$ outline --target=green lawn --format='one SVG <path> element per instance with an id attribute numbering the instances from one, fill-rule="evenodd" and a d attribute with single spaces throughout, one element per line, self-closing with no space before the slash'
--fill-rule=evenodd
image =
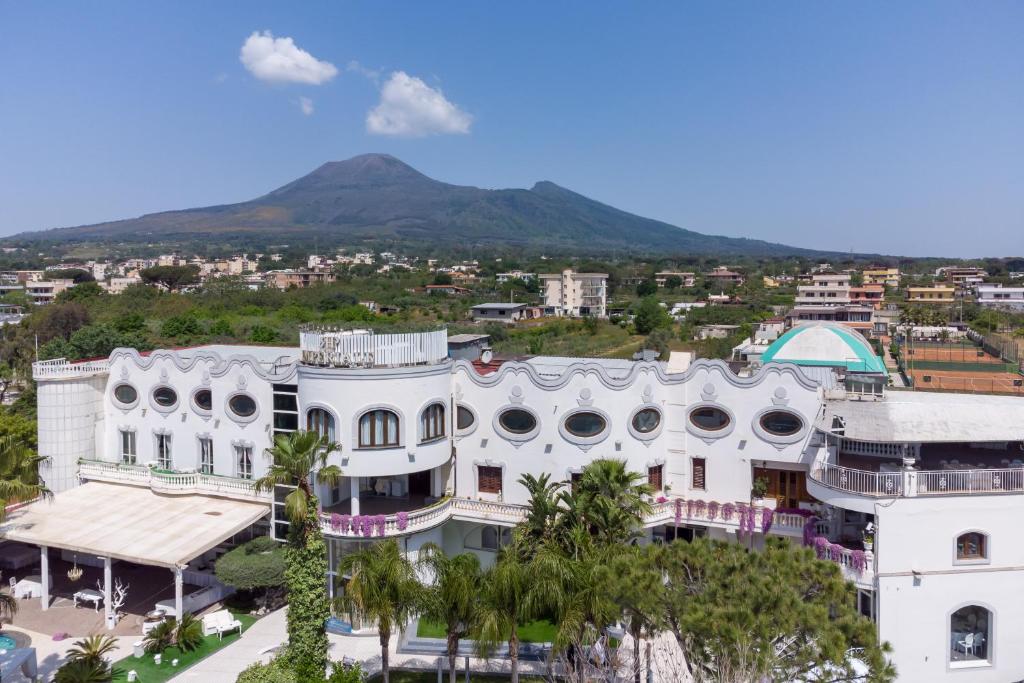
<path id="1" fill-rule="evenodd" d="M 240 637 L 240 633 L 232 632 L 221 639 L 214 635 L 206 637 L 198 649 L 189 653 L 183 653 L 176 647 L 170 647 L 163 652 L 161 665 L 157 666 L 153 660 L 153 655 L 148 654 L 141 658 L 127 657 L 114 663 L 116 674 L 113 679 L 114 682 L 127 681 L 127 673 L 131 670 L 136 670 L 138 683 L 160 683 L 168 680 L 194 664 L 235 641 Z M 234 616 L 243 623 L 242 631 L 247 630 L 257 619 L 247 614 L 235 614 Z M 177 667 L 171 667 L 171 661 L 176 658 L 180 660 Z"/>
<path id="2" fill-rule="evenodd" d="M 552 623 L 546 620 L 538 620 L 520 626 L 518 633 L 521 642 L 532 643 L 543 643 L 552 642 L 555 636 L 556 628 Z M 443 625 L 420 619 L 417 629 L 417 637 L 445 639 L 446 635 Z"/>
<path id="3" fill-rule="evenodd" d="M 436 671 L 422 672 L 401 671 L 391 670 L 389 674 L 390 683 L 436 683 L 437 677 Z M 479 674 L 471 671 L 470 679 L 471 683 L 509 683 L 510 677 L 491 674 Z M 520 675 L 520 683 L 543 683 L 544 678 Z M 367 679 L 367 683 L 378 683 L 382 682 L 382 676 L 378 674 Z M 464 671 L 460 669 L 459 674 L 459 681 L 464 680 Z M 443 680 L 448 681 L 447 668 L 445 670 Z"/>

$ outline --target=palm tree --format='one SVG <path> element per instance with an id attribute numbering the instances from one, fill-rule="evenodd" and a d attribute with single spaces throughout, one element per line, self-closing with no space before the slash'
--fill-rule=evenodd
<path id="1" fill-rule="evenodd" d="M 285 513 L 293 524 L 307 523 L 309 504 L 314 497 L 310 480 L 311 473 L 315 470 L 318 480 L 335 487 L 342 475 L 340 468 L 334 465 L 327 465 L 328 456 L 339 449 L 339 445 L 312 431 L 299 431 L 276 436 L 273 447 L 266 449 L 265 453 L 272 462 L 266 474 L 254 483 L 256 491 L 272 491 L 278 485 L 296 485 L 295 489 L 285 497 Z"/>
<path id="2" fill-rule="evenodd" d="M 5 508 L 9 503 L 28 501 L 39 497 L 50 498 L 52 494 L 38 474 L 38 466 L 47 459 L 39 456 L 24 443 L 15 439 L 14 434 L 0 438 L 0 522 L 5 518 Z"/>
<path id="3" fill-rule="evenodd" d="M 566 519 L 570 524 L 584 524 L 595 537 L 607 544 L 621 544 L 630 541 L 642 525 L 644 517 L 651 513 L 652 507 L 648 499 L 652 492 L 641 473 L 628 471 L 625 460 L 611 459 L 598 459 L 591 462 L 584 470 L 573 491 L 561 493 L 561 498 L 568 506 L 577 509 L 575 519 Z"/>
<path id="4" fill-rule="evenodd" d="M 535 575 L 525 556 L 525 548 L 515 541 L 502 549 L 494 566 L 484 574 L 481 582 L 482 588 L 474 632 L 479 654 L 487 658 L 493 652 L 498 642 L 507 641 L 511 672 L 511 683 L 518 683 L 519 653 L 518 625 L 535 619 L 539 613 L 536 593 L 533 589 Z"/>
<path id="5" fill-rule="evenodd" d="M 555 482 L 550 482 L 550 474 L 544 473 L 537 477 L 527 473 L 517 481 L 526 488 L 530 498 L 529 509 L 525 523 L 525 527 L 533 541 L 538 542 L 548 534 L 554 524 L 558 514 L 558 498 L 557 493 L 562 484 Z"/>
<path id="6" fill-rule="evenodd" d="M 114 637 L 106 635 L 92 635 L 74 642 L 73 646 L 67 651 L 67 657 L 69 661 L 84 660 L 102 662 L 117 649 L 117 641 Z"/>
<path id="7" fill-rule="evenodd" d="M 18 603 L 14 596 L 6 593 L 0 593 L 0 624 L 5 619 L 12 619 L 17 612 L 18 608 Z"/>
<path id="8" fill-rule="evenodd" d="M 338 609 L 356 611 L 364 617 L 377 623 L 381 650 L 383 683 L 389 683 L 389 643 L 393 631 L 404 626 L 417 611 L 422 603 L 423 589 L 417 578 L 415 568 L 403 554 L 394 538 L 373 545 L 343 558 L 338 567 L 338 574 L 348 578 L 343 580 L 343 593 L 337 600 Z"/>
<path id="9" fill-rule="evenodd" d="M 420 557 L 417 564 L 431 576 L 433 583 L 425 588 L 421 617 L 443 624 L 446 630 L 447 653 L 451 683 L 457 683 L 456 661 L 460 639 L 468 636 L 477 618 L 481 585 L 481 570 L 478 558 L 470 552 L 448 557 L 437 544 L 427 543 L 420 549 Z"/>
<path id="10" fill-rule="evenodd" d="M 327 571 L 326 549 L 322 536 L 316 498 L 310 479 L 315 469 L 318 480 L 332 486 L 336 485 L 342 474 L 339 467 L 327 464 L 328 457 L 339 446 L 316 432 L 299 431 L 276 437 L 273 447 L 264 452 L 272 460 L 266 475 L 257 480 L 254 486 L 257 491 L 273 491 L 277 485 L 294 485 L 295 489 L 285 497 L 285 513 L 290 522 L 289 543 L 285 550 L 285 579 L 287 584 L 289 608 L 287 616 L 288 648 L 285 654 L 301 677 L 322 676 L 328 662 L 328 642 L 326 634 L 326 622 L 330 615 L 329 601 L 319 583 Z"/>
<path id="11" fill-rule="evenodd" d="M 640 639 L 645 634 L 655 633 L 663 623 L 664 583 L 654 559 L 660 547 L 651 545 L 646 547 L 628 546 L 607 565 L 612 598 L 621 610 L 628 630 L 632 638 L 634 683 L 641 683 L 642 672 Z"/>

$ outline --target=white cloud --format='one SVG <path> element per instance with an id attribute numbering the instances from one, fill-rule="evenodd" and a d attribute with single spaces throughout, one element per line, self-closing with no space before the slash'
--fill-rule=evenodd
<path id="1" fill-rule="evenodd" d="M 412 137 L 419 137 L 438 134 L 469 134 L 473 117 L 446 99 L 440 89 L 431 88 L 420 79 L 409 75 L 400 70 L 392 73 L 381 89 L 381 99 L 377 106 L 368 112 L 366 122 L 367 131 L 373 134 Z"/>
<path id="2" fill-rule="evenodd" d="M 314 113 L 314 105 L 313 100 L 307 97 L 301 96 L 297 99 L 302 113 L 308 116 Z"/>
<path id="3" fill-rule="evenodd" d="M 375 83 L 379 85 L 381 71 L 377 69 L 373 69 L 365 66 L 356 60 L 350 60 L 346 66 L 346 71 L 358 73 Z"/>
<path id="4" fill-rule="evenodd" d="M 338 69 L 330 62 L 319 60 L 297 46 L 291 37 L 274 38 L 270 31 L 252 33 L 241 47 L 240 59 L 247 70 L 260 80 L 283 83 L 291 82 L 318 85 L 325 83 L 337 75 Z"/>

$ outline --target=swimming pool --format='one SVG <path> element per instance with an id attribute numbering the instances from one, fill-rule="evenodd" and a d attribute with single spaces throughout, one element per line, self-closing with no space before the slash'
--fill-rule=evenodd
<path id="1" fill-rule="evenodd" d="M 15 640 L 11 637 L 1 634 L 0 635 L 0 650 L 12 650 L 16 648 L 17 644 Z"/>

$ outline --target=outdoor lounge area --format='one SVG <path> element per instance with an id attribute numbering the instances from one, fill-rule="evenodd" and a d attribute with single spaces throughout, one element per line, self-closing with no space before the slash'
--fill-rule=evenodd
<path id="1" fill-rule="evenodd" d="M 37 591 L 31 586 L 28 592 L 43 621 L 52 625 L 33 629 L 51 633 L 60 619 L 42 619 L 51 608 L 63 609 L 70 597 L 70 610 L 92 612 L 108 630 L 116 630 L 125 620 L 130 633 L 138 632 L 131 619 L 116 619 L 115 610 L 122 615 L 139 615 L 158 609 L 171 616 L 197 611 L 225 597 L 230 591 L 216 581 L 211 570 L 212 559 L 226 540 L 251 527 L 270 512 L 267 504 L 197 495 L 162 495 L 145 488 L 97 482 L 90 482 L 12 512 L 0 527 L 0 539 L 38 547 L 38 568 L 24 572 L 39 577 Z M 83 574 L 74 582 L 67 571 L 76 564 Z M 32 619 L 32 610 L 24 609 L 22 618 Z M 75 607 L 80 600 L 88 606 Z M 127 587 L 122 596 L 117 589 Z"/>

